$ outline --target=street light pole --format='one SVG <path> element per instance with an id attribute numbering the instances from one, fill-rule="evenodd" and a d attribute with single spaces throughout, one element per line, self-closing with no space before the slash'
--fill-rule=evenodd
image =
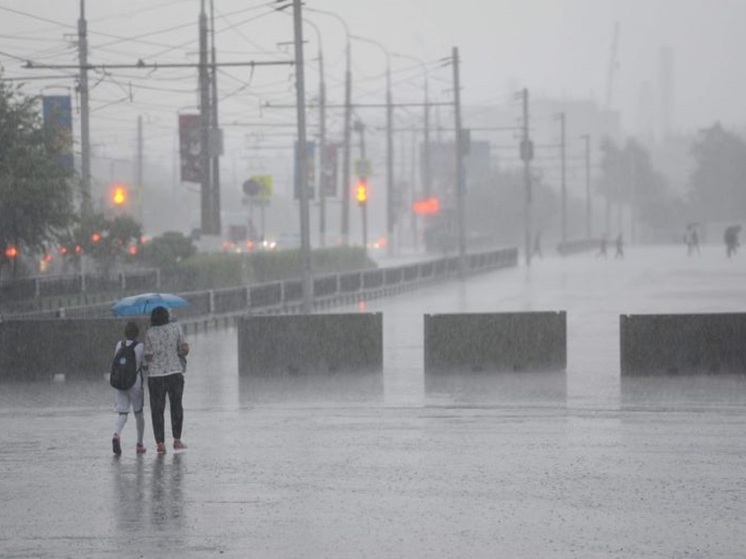
<path id="1" fill-rule="evenodd" d="M 424 131 L 424 143 L 422 157 L 422 178 L 423 196 L 429 199 L 431 190 L 431 157 L 430 134 L 429 79 L 428 69 L 424 61 L 418 58 L 393 52 L 391 56 L 412 60 L 419 63 L 422 67 L 424 78 L 424 119 L 423 123 Z M 417 248 L 417 216 L 413 213 L 414 235 L 413 243 Z"/>
<path id="2" fill-rule="evenodd" d="M 298 138 L 297 161 L 300 209 L 302 276 L 302 309 L 304 314 L 310 314 L 312 310 L 313 287 L 311 273 L 310 234 L 308 176 L 305 101 L 302 10 L 300 0 L 293 0 L 295 51 L 296 85 L 297 123 Z"/>
<path id="3" fill-rule="evenodd" d="M 590 185 L 591 181 L 590 176 L 591 169 L 590 160 L 590 141 L 591 137 L 590 134 L 584 134 L 580 136 L 585 142 L 585 168 L 586 190 L 586 235 L 587 239 L 590 239 L 592 235 L 591 216 L 591 190 Z"/>
<path id="4" fill-rule="evenodd" d="M 464 142 L 461 115 L 459 60 L 458 47 L 453 47 L 452 53 L 454 85 L 455 141 L 456 169 L 458 238 L 459 256 L 458 262 L 459 276 L 463 279 L 466 275 L 466 251 L 465 228 L 465 203 L 464 166 L 463 162 L 464 148 Z"/>
<path id="5" fill-rule="evenodd" d="M 311 12 L 331 16 L 342 24 L 346 35 L 346 56 L 344 116 L 344 130 L 343 165 L 341 217 L 340 223 L 341 235 L 341 243 L 346 246 L 349 244 L 349 222 L 351 175 L 351 159 L 352 93 L 351 54 L 351 37 L 347 23 L 337 13 L 311 8 L 306 9 Z"/>
<path id="6" fill-rule="evenodd" d="M 525 262 L 528 267 L 531 263 L 531 217 L 532 195 L 531 161 L 533 157 L 533 145 L 529 136 L 529 91 L 525 87 L 520 94 L 522 100 L 523 116 L 523 130 L 521 146 L 521 157 L 524 163 L 524 177 L 525 193 L 524 216 L 525 238 Z"/>
<path id="7" fill-rule="evenodd" d="M 326 189 L 328 178 L 327 168 L 328 164 L 326 149 L 326 90 L 324 68 L 324 63 L 321 34 L 319 28 L 312 22 L 306 19 L 305 21 L 313 28 L 317 36 L 318 46 L 319 72 L 319 120 L 319 160 L 320 164 L 319 197 L 320 202 L 319 209 L 319 240 L 321 248 L 326 246 Z"/>
<path id="8" fill-rule="evenodd" d="M 561 241 L 563 245 L 567 242 L 567 203 L 566 180 L 566 113 L 562 112 L 557 115 L 560 122 L 560 146 L 561 168 Z"/>

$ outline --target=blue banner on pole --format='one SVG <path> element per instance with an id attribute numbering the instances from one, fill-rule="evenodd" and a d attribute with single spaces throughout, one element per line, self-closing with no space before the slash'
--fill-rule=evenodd
<path id="1" fill-rule="evenodd" d="M 49 131 L 52 136 L 53 146 L 58 153 L 59 163 L 66 171 L 71 171 L 74 169 L 73 146 L 72 114 L 71 97 L 68 95 L 55 95 L 53 96 L 43 96 L 42 101 L 43 117 L 45 128 Z"/>

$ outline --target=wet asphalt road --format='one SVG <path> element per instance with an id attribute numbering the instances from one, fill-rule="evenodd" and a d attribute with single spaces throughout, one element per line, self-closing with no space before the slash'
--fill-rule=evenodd
<path id="1" fill-rule="evenodd" d="M 194 336 L 185 393 L 185 451 L 156 456 L 148 419 L 145 456 L 134 455 L 134 420 L 124 428 L 122 458 L 111 456 L 110 439 L 114 421 L 111 390 L 102 375 L 101 382 L 0 384 L 0 557 L 744 557 L 746 542 L 742 527 L 746 511 L 746 380 L 732 377 L 620 383 L 618 317 L 621 313 L 746 312 L 746 255 L 727 261 L 720 247 L 704 247 L 701 258 L 687 258 L 683 247 L 630 248 L 625 260 L 597 259 L 592 254 L 539 260 L 528 270 L 522 266 L 387 299 L 371 301 L 339 312 L 384 312 L 384 375 L 339 385 L 260 387 L 237 377 L 236 330 L 227 329 Z M 475 379 L 427 391 L 422 368 L 422 315 L 426 313 L 566 310 L 568 314 L 568 372 Z"/>

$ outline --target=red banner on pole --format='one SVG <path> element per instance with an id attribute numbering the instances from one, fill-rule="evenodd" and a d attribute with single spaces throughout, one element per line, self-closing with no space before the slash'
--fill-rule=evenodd
<path id="1" fill-rule="evenodd" d="M 181 178 L 181 182 L 190 182 L 201 183 L 202 178 L 201 161 L 200 155 L 201 151 L 201 139 L 200 114 L 179 114 L 179 121 L 180 156 Z"/>

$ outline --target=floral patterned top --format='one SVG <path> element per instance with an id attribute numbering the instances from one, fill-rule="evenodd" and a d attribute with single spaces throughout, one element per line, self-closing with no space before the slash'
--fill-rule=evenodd
<path id="1" fill-rule="evenodd" d="M 149 327 L 146 333 L 144 345 L 145 360 L 148 365 L 148 376 L 157 377 L 183 373 L 184 371 L 178 355 L 178 349 L 185 340 L 180 326 L 176 323 L 172 322 L 163 325 Z"/>

